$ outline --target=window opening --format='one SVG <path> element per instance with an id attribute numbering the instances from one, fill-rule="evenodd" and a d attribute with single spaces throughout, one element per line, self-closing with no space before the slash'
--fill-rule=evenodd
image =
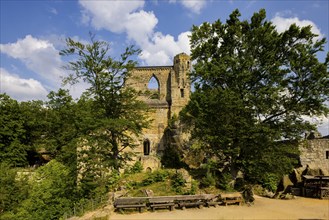
<path id="1" fill-rule="evenodd" d="M 185 97 L 184 96 L 184 89 L 180 89 L 181 98 Z"/>
<path id="2" fill-rule="evenodd" d="M 145 141 L 144 139 L 143 146 L 144 155 L 149 155 L 150 153 L 150 142 L 147 138 Z"/>
<path id="3" fill-rule="evenodd" d="M 329 159 L 329 150 L 327 150 L 326 153 L 326 159 Z"/>
<path id="4" fill-rule="evenodd" d="M 149 81 L 148 85 L 148 89 L 150 92 L 150 98 L 153 99 L 159 99 L 160 97 L 160 88 L 158 79 L 153 75 Z"/>

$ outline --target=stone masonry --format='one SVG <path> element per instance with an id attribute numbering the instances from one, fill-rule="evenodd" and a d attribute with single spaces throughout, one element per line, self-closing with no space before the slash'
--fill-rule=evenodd
<path id="1" fill-rule="evenodd" d="M 144 130 L 142 135 L 137 141 L 138 147 L 134 151 L 137 156 L 136 160 L 140 160 L 142 162 L 144 169 L 152 170 L 158 168 L 160 165 L 159 156 L 161 156 L 165 148 L 165 137 L 164 132 L 168 124 L 168 120 L 172 118 L 174 115 L 178 115 L 184 106 L 188 103 L 190 95 L 190 82 L 188 75 L 191 65 L 189 55 L 182 53 L 175 56 L 173 61 L 173 65 L 169 66 L 150 66 L 136 67 L 131 73 L 131 75 L 126 84 L 134 88 L 138 91 L 142 91 L 144 95 L 141 95 L 139 98 L 147 103 L 152 110 L 149 116 L 152 122 L 149 128 Z M 149 82 L 151 79 L 155 80 L 158 85 L 158 89 L 153 89 L 148 87 Z"/>
<path id="2" fill-rule="evenodd" d="M 328 136 L 321 138 L 317 138 L 306 140 L 300 145 L 300 162 L 302 166 L 306 168 L 307 166 L 312 169 L 320 169 L 323 171 L 324 175 L 329 175 L 329 136 Z"/>

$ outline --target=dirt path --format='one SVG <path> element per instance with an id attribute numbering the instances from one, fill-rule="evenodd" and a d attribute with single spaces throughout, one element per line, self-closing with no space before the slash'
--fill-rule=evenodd
<path id="1" fill-rule="evenodd" d="M 246 206 L 237 206 L 233 205 L 226 207 L 222 206 L 199 209 L 195 208 L 183 210 L 178 209 L 171 212 L 166 210 L 162 210 L 154 212 L 149 212 L 129 214 L 123 214 L 113 213 L 110 219 L 114 220 L 184 220 L 182 219 L 191 220 L 189 219 L 201 220 L 205 219 L 210 220 L 253 219 L 274 219 L 286 219 L 313 220 L 318 219 L 329 220 L 329 200 L 323 200 L 304 198 L 299 198 L 291 200 L 279 200 L 260 197 L 257 197 L 254 205 L 250 207 Z"/>

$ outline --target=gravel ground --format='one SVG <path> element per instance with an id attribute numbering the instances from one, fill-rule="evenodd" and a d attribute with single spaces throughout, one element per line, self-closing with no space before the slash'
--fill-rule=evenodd
<path id="1" fill-rule="evenodd" d="M 329 220 L 329 200 L 322 200 L 298 197 L 298 198 L 291 200 L 279 200 L 260 197 L 256 197 L 255 204 L 249 207 L 245 205 L 241 206 L 231 205 L 226 207 L 222 206 L 199 209 L 197 208 L 190 208 L 183 210 L 176 209 L 175 211 L 161 210 L 153 212 L 148 212 L 128 214 L 112 213 L 110 217 L 111 220 L 181 220 L 186 219 L 201 220 L 205 219 L 210 220 L 226 220 L 237 219 L 235 220 L 246 219 L 274 220 L 281 219 L 316 220 L 320 219 Z"/>

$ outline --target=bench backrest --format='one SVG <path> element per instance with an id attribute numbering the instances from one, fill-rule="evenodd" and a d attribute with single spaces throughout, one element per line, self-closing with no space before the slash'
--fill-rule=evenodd
<path id="1" fill-rule="evenodd" d="M 117 205 L 129 205 L 138 204 L 142 204 L 147 202 L 147 197 L 127 197 L 123 198 L 119 198 L 115 199 L 114 204 Z"/>
<path id="2" fill-rule="evenodd" d="M 237 192 L 233 193 L 223 193 L 219 195 L 221 198 L 241 198 L 242 197 L 241 193 Z"/>
<path id="3" fill-rule="evenodd" d="M 154 198 L 149 198 L 149 202 L 152 203 L 170 203 L 174 202 L 174 198 L 170 197 L 152 197 Z"/>
<path id="4" fill-rule="evenodd" d="M 175 200 L 177 201 L 181 201 L 196 200 L 203 200 L 206 198 L 202 195 L 184 195 L 182 196 L 175 196 Z"/>

